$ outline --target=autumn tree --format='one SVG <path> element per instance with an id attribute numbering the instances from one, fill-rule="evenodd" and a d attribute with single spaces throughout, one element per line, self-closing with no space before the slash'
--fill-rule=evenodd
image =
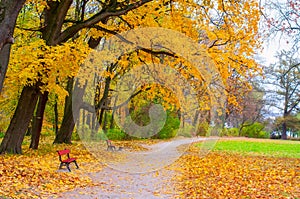
<path id="1" fill-rule="evenodd" d="M 79 21 L 74 21 L 71 17 L 75 15 L 69 15 L 71 11 L 73 0 L 65 0 L 63 1 L 47 1 L 46 4 L 41 4 L 43 15 L 43 26 L 39 30 L 46 45 L 45 50 L 49 46 L 55 46 L 63 44 L 74 37 L 77 33 L 83 29 L 88 28 L 96 24 L 109 18 L 125 14 L 130 11 L 139 7 L 150 1 L 151 0 L 143 0 L 130 3 L 124 2 L 109 1 L 104 3 L 99 1 L 91 1 L 88 3 L 97 4 L 97 9 L 92 13 L 84 11 Z M 43 71 L 35 73 L 34 79 L 26 79 L 30 82 L 26 82 L 20 96 L 16 110 L 0 147 L 0 153 L 10 152 L 11 153 L 21 153 L 21 145 L 29 123 L 33 115 L 37 102 L 41 102 L 46 103 L 48 95 L 48 89 L 40 89 L 49 86 L 49 82 L 45 79 L 52 73 L 56 73 L 56 71 L 52 71 L 47 68 L 46 64 L 43 60 L 39 63 Z M 38 117 L 37 125 L 42 126 L 42 117 Z M 88 1 L 83 1 L 82 6 L 83 9 L 90 7 L 85 7 Z M 44 110 L 42 105 L 39 116 L 43 115 Z M 39 2 L 35 2 L 37 6 Z M 44 55 L 41 55 L 42 60 Z"/>
<path id="2" fill-rule="evenodd" d="M 75 75 L 75 72 L 88 52 L 86 37 L 96 39 L 96 44 L 101 38 L 119 34 L 124 31 L 139 27 L 163 27 L 184 33 L 206 50 L 209 56 L 214 62 L 217 70 L 221 77 L 223 85 L 227 88 L 227 79 L 234 73 L 239 74 L 241 84 L 247 88 L 248 77 L 257 74 L 259 68 L 253 57 L 255 48 L 260 47 L 257 34 L 259 17 L 258 6 L 255 1 L 239 1 L 229 2 L 220 0 L 199 2 L 189 1 L 171 1 L 159 2 L 147 0 L 129 2 L 125 1 L 79 1 L 66 0 L 62 1 L 32 1 L 38 12 L 36 16 L 41 16 L 42 20 L 38 24 L 43 26 L 22 28 L 25 30 L 37 32 L 34 43 L 15 50 L 20 58 L 23 52 L 29 56 L 28 51 L 35 52 L 30 56 L 36 59 L 33 63 L 31 58 L 26 61 L 15 62 L 15 66 L 20 66 L 22 73 L 15 79 L 20 79 L 24 87 L 19 98 L 19 102 L 14 115 L 0 147 L 0 152 L 21 153 L 21 144 L 28 125 L 34 113 L 33 120 L 38 119 L 37 123 L 40 130 L 44 108 L 43 104 L 36 109 L 37 103 L 46 103 L 48 95 L 52 92 L 67 96 L 67 92 L 71 96 L 71 90 L 65 91 L 66 79 L 70 79 L 68 88 L 72 89 L 72 79 Z M 164 51 L 173 56 L 166 56 L 171 66 L 180 70 L 196 85 L 202 85 L 203 79 L 194 77 L 198 75 L 189 62 L 183 60 L 172 52 Z M 69 112 L 65 115 L 66 121 L 62 125 L 72 127 L 62 132 L 64 136 L 58 135 L 57 143 L 65 142 L 69 143 L 74 124 L 70 125 L 70 106 L 66 106 Z M 154 56 L 145 56 L 145 60 L 139 60 L 137 55 L 133 60 L 148 62 L 154 58 L 160 60 L 157 52 Z M 236 96 L 228 89 L 225 94 L 230 98 L 229 103 L 236 104 Z M 154 54 L 142 48 L 138 51 L 147 51 L 149 55 Z M 74 12 L 76 6 L 80 8 L 80 12 Z M 121 71 L 122 61 L 116 72 Z M 224 89 L 221 84 L 214 86 Z M 126 57 L 120 57 L 120 60 L 127 60 Z"/>
<path id="3" fill-rule="evenodd" d="M 287 123 L 284 121 L 288 118 L 299 111 L 300 97 L 300 92 L 299 71 L 300 73 L 299 64 L 299 60 L 294 56 L 298 55 L 293 52 L 289 51 L 283 51 L 277 55 L 277 62 L 269 66 L 266 71 L 267 90 L 268 98 L 269 102 L 277 109 L 281 111 L 282 117 L 282 139 L 287 139 Z"/>
<path id="4" fill-rule="evenodd" d="M 234 106 L 238 103 L 237 100 L 238 95 L 231 89 L 249 89 L 248 80 L 258 72 L 256 63 L 251 57 L 253 54 L 250 43 L 257 46 L 260 44 L 257 41 L 258 37 L 256 32 L 257 28 L 257 21 L 259 17 L 257 6 L 254 2 L 237 2 L 226 3 L 222 1 L 214 2 L 201 2 L 196 3 L 188 2 L 183 3 L 179 1 L 173 4 L 170 4 L 171 8 L 170 10 L 167 6 L 164 16 L 158 22 L 157 17 L 153 18 L 157 14 L 147 15 L 142 13 L 132 18 L 132 13 L 123 16 L 121 22 L 125 21 L 124 25 L 120 24 L 120 27 L 131 28 L 129 27 L 134 27 L 137 22 L 141 25 L 148 24 L 155 26 L 169 27 L 177 31 L 179 27 L 181 32 L 187 34 L 200 43 L 204 49 L 208 49 L 208 51 L 215 62 L 221 75 L 227 90 L 227 94 L 229 98 L 229 103 Z M 176 9 L 172 9 L 175 4 L 177 9 L 181 6 L 181 10 L 193 10 L 199 14 L 199 21 L 193 21 L 192 26 L 189 26 L 192 21 L 186 21 L 182 28 L 178 19 L 185 20 Z M 238 31 L 241 24 L 248 23 L 242 20 L 237 20 L 236 18 L 238 10 L 242 10 L 244 9 L 254 9 L 249 13 L 244 13 L 246 18 L 252 17 L 252 20 L 250 24 L 251 28 L 242 31 Z M 237 80 L 238 84 L 229 87 L 227 83 L 227 79 L 234 75 L 238 76 Z M 134 11 L 136 13 L 146 8 L 147 7 L 142 7 Z M 240 47 L 241 54 L 235 52 L 239 52 L 237 46 Z M 117 27 L 108 26 L 110 30 Z M 237 34 L 233 34 L 233 30 L 237 30 Z M 249 56 L 246 57 L 242 55 L 244 53 Z M 110 35 L 116 32 L 110 31 Z M 156 12 L 161 12 L 158 8 Z M 138 21 L 135 18 L 139 16 Z M 124 63 L 130 63 L 130 60 L 126 62 Z M 103 96 L 106 92 L 102 92 Z M 165 59 L 169 56 L 164 56 Z M 210 13 L 215 12 L 214 15 Z M 197 33 L 198 30 L 201 34 Z M 105 78 L 103 78 L 104 83 Z"/>
<path id="5" fill-rule="evenodd" d="M 263 91 L 257 87 L 253 87 L 251 91 L 246 91 L 246 93 L 240 93 L 240 97 L 237 99 L 239 99 L 238 106 L 232 106 L 228 107 L 227 112 L 226 122 L 228 126 L 239 128 L 239 134 L 240 136 L 243 129 L 244 128 L 252 125 L 256 122 L 258 122 L 262 121 L 264 112 L 264 108 L 265 100 L 263 99 L 264 95 Z"/>

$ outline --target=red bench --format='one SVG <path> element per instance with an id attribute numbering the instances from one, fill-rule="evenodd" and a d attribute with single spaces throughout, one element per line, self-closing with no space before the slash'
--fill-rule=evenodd
<path id="1" fill-rule="evenodd" d="M 69 171 L 70 172 L 71 172 L 70 167 L 69 168 L 70 163 L 74 162 L 78 170 L 79 167 L 76 161 L 76 158 L 70 158 L 70 151 L 69 149 L 65 149 L 63 150 L 56 151 L 58 152 L 60 163 L 61 161 L 59 168 L 60 169 L 64 166 L 66 166 Z M 62 159 L 62 156 L 66 156 L 68 158 L 66 159 Z"/>

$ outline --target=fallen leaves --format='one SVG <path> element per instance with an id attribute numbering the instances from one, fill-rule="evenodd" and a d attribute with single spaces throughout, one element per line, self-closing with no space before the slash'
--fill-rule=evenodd
<path id="1" fill-rule="evenodd" d="M 208 152 L 199 151 L 199 147 L 193 145 L 175 163 L 163 169 L 147 174 L 145 179 L 163 179 L 162 174 L 169 176 L 175 174 L 171 185 L 168 178 L 160 184 L 158 183 L 163 189 L 156 187 L 150 190 L 154 196 L 159 197 L 165 194 L 175 194 L 174 198 L 300 198 L 300 159 L 294 158 L 277 158 L 275 157 L 243 155 L 237 153 L 221 152 Z M 45 198 L 49 196 L 63 196 L 63 192 L 73 190 L 80 187 L 91 187 L 96 186 L 101 190 L 112 193 L 118 190 L 122 195 L 124 190 L 128 196 L 131 187 L 138 184 L 130 175 L 111 171 L 113 173 L 99 173 L 92 179 L 90 173 L 103 170 L 103 163 L 110 161 L 126 161 L 126 157 L 122 157 L 122 152 L 107 152 L 105 145 L 98 145 L 97 154 L 98 158 L 94 158 L 81 143 L 76 143 L 72 145 L 42 145 L 38 151 L 29 150 L 29 149 L 24 150 L 25 155 L 8 155 L 0 156 L 0 197 L 23 198 Z M 76 169 L 71 163 L 71 172 L 58 171 L 59 162 L 56 150 L 67 148 L 71 149 L 71 156 L 77 158 L 80 169 Z M 156 142 L 138 141 L 119 142 L 115 141 L 113 145 L 127 147 L 134 150 L 148 150 L 138 147 L 138 145 L 152 144 Z M 148 188 L 148 181 L 144 180 L 140 186 Z M 93 194 L 90 192 L 82 192 L 82 194 Z M 126 189 L 122 187 L 122 183 L 126 184 Z M 107 175 L 105 181 L 103 176 Z M 181 146 L 177 148 L 181 151 Z"/>
<path id="2" fill-rule="evenodd" d="M 49 137 L 49 139 L 42 141 L 40 144 L 39 150 L 34 150 L 28 149 L 29 142 L 24 144 L 23 149 L 24 155 L 10 155 L 8 154 L 0 156 L 0 197 L 25 198 L 43 198 L 43 197 L 59 195 L 63 192 L 72 190 L 79 187 L 100 186 L 105 182 L 99 181 L 96 183 L 92 180 L 88 174 L 101 171 L 104 165 L 108 163 L 124 161 L 125 155 L 118 152 L 112 152 L 106 151 L 106 141 L 95 143 L 95 145 L 90 144 L 88 148 L 85 148 L 84 143 L 79 142 L 75 142 L 71 145 L 67 145 L 63 144 L 59 145 L 52 145 Z M 76 158 L 80 169 L 78 169 L 71 163 L 70 165 L 72 172 L 67 172 L 67 170 L 58 170 L 60 162 L 58 157 L 57 150 L 61 150 L 67 148 L 71 150 L 70 156 Z M 112 141 L 117 148 L 121 146 L 126 150 L 133 151 L 144 151 L 148 149 L 140 145 L 144 144 L 148 145 L 159 142 L 154 140 L 135 140 L 133 141 Z M 93 151 L 93 155 L 89 153 Z"/>
<path id="3" fill-rule="evenodd" d="M 90 186 L 96 185 L 92 181 L 86 174 L 89 172 L 94 172 L 102 169 L 102 165 L 91 155 L 88 152 L 81 144 L 75 144 L 71 145 L 54 145 L 50 147 L 44 146 L 42 150 L 35 151 L 28 149 L 24 149 L 24 155 L 9 155 L 9 154 L 0 156 L 0 197 L 25 198 L 40 198 L 44 196 L 54 195 L 59 193 L 79 187 Z M 77 158 L 80 169 L 77 170 L 71 163 L 71 168 L 72 172 L 63 172 L 67 170 L 58 170 L 59 163 L 57 151 L 55 150 L 67 148 L 71 149 L 71 155 Z"/>
<path id="4" fill-rule="evenodd" d="M 276 158 L 260 156 L 244 156 L 236 154 L 221 152 L 212 152 L 205 156 L 201 156 L 195 151 L 196 149 L 192 147 L 188 154 L 181 157 L 177 162 L 177 168 L 172 168 L 180 172 L 180 176 L 176 176 L 174 180 L 177 188 L 177 198 L 295 198 L 300 197 L 300 159 L 284 158 Z"/>

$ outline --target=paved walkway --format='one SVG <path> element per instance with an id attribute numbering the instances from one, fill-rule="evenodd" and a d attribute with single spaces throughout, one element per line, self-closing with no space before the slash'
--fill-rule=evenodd
<path id="1" fill-rule="evenodd" d="M 143 146 L 149 148 L 149 151 L 143 152 L 122 152 L 127 158 L 125 162 L 108 164 L 101 172 L 90 174 L 89 175 L 94 181 L 100 183 L 100 186 L 82 188 L 67 192 L 60 198 L 69 199 L 73 198 L 92 199 L 98 198 L 103 199 L 107 198 L 112 199 L 130 198 L 137 199 L 149 199 L 174 198 L 175 194 L 174 188 L 172 184 L 172 179 L 175 175 L 174 171 L 166 169 L 165 167 L 171 164 L 181 156 L 185 149 L 178 151 L 176 147 L 190 144 L 194 142 L 204 140 L 204 138 L 185 138 L 183 139 L 179 139 L 167 142 L 162 142 L 149 146 Z"/>

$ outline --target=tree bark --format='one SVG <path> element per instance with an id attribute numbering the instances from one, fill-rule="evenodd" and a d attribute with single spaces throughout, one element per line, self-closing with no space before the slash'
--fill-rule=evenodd
<path id="1" fill-rule="evenodd" d="M 64 114 L 62 124 L 60 129 L 58 133 L 55 138 L 54 143 L 58 144 L 59 143 L 66 143 L 71 144 L 71 138 L 75 125 L 75 121 L 78 119 L 79 115 L 80 108 L 83 101 L 83 97 L 86 86 L 82 87 L 84 88 L 79 88 L 78 82 L 76 82 L 74 87 L 75 87 L 74 93 L 72 89 L 73 87 L 74 78 L 70 78 L 68 82 L 68 89 L 69 95 L 66 97 Z M 75 106 L 73 108 L 72 102 Z M 73 103 L 73 100 L 77 100 L 75 101 Z M 72 97 L 75 96 L 74 98 Z"/>
<path id="2" fill-rule="evenodd" d="M 285 122 L 282 124 L 282 132 L 281 139 L 286 140 L 287 138 L 287 126 Z"/>
<path id="3" fill-rule="evenodd" d="M 55 99 L 54 110 L 54 121 L 55 119 L 54 123 L 55 135 L 59 134 L 58 133 L 58 129 L 59 131 L 58 126 L 58 116 L 59 118 L 58 109 L 58 105 L 57 101 L 58 99 L 57 95 L 55 95 Z"/>
<path id="4" fill-rule="evenodd" d="M 10 52 L 10 45 L 5 44 L 9 44 L 13 43 L 13 34 L 17 18 L 19 13 L 25 2 L 25 0 L 1 0 L 0 3 L 0 92 L 1 92 L 8 65 L 9 58 Z"/>
<path id="5" fill-rule="evenodd" d="M 37 85 L 35 86 L 25 86 L 22 91 L 17 107 L 14 114 L 4 138 L 1 144 L 0 149 L 0 153 L 6 153 L 21 154 L 22 152 L 21 146 L 29 124 L 33 114 L 38 98 L 39 86 Z"/>
<path id="6" fill-rule="evenodd" d="M 2 91 L 3 87 L 4 81 L 6 74 L 9 62 L 10 57 L 10 53 L 11 45 L 5 45 L 2 49 L 1 51 L 0 49 L 0 92 Z"/>
<path id="7" fill-rule="evenodd" d="M 33 118 L 33 123 L 32 132 L 31 143 L 29 148 L 36 149 L 38 149 L 39 142 L 41 133 L 43 120 L 46 103 L 48 99 L 48 92 L 44 92 L 43 94 L 40 93 L 37 107 L 36 112 L 36 114 Z"/>
<path id="8" fill-rule="evenodd" d="M 68 80 L 67 87 L 68 88 L 66 88 L 69 94 L 70 95 L 66 96 L 65 101 L 64 114 L 62 124 L 55 138 L 54 143 L 71 143 L 71 135 L 73 131 L 75 125 L 75 121 L 73 120 L 72 105 L 72 101 L 73 91 L 72 93 L 73 88 L 74 78 L 69 78 Z"/>
<path id="9" fill-rule="evenodd" d="M 73 104 L 78 104 L 78 107 L 72 107 L 72 102 L 73 90 L 74 78 L 69 78 L 67 86 L 67 90 L 69 94 L 66 98 L 65 101 L 65 106 L 63 120 L 60 129 L 56 135 L 55 139 L 53 143 L 59 144 L 60 143 L 71 143 L 72 132 L 74 131 L 75 123 L 78 119 L 80 110 L 80 106 L 82 105 L 83 101 L 83 96 L 85 91 L 86 85 L 82 88 L 78 88 L 78 82 L 76 82 L 75 86 L 74 86 L 77 93 L 76 94 L 76 98 L 77 102 Z M 101 38 L 95 39 L 91 37 L 88 42 L 89 47 L 93 49 L 97 47 L 101 40 Z"/>

